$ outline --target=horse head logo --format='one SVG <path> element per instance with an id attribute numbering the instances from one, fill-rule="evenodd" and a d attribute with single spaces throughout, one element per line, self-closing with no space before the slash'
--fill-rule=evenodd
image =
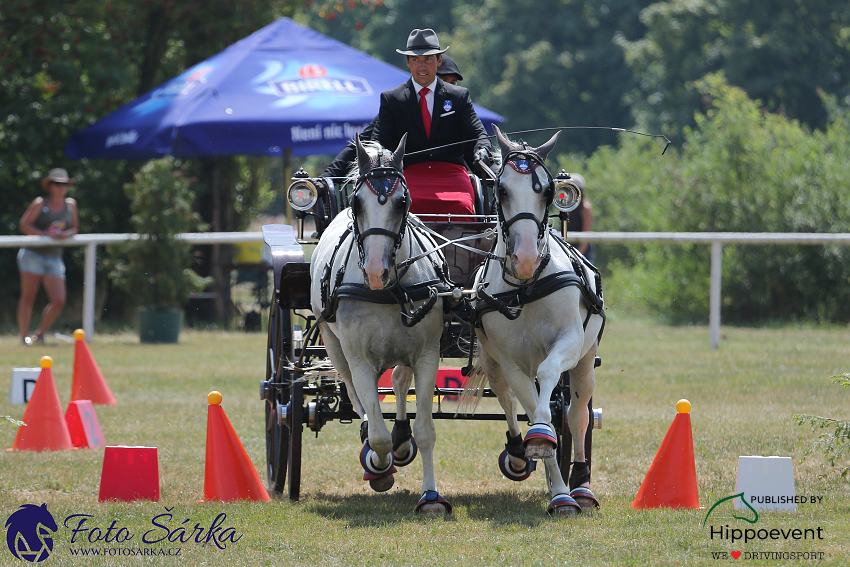
<path id="1" fill-rule="evenodd" d="M 11 553 L 19 560 L 26 560 L 30 562 L 41 562 L 48 558 L 53 549 L 53 540 L 52 535 L 58 531 L 58 526 L 44 503 L 40 506 L 30 504 L 24 504 L 8 518 L 5 524 L 7 531 L 7 544 Z"/>
<path id="2" fill-rule="evenodd" d="M 740 493 L 723 498 L 718 501 L 710 508 L 703 521 L 703 526 L 704 528 L 708 518 L 716 507 L 722 503 L 739 497 L 744 505 L 751 510 L 754 515 L 753 520 L 743 516 L 737 516 L 733 514 L 733 518 L 745 521 L 751 524 L 754 524 L 758 522 L 759 517 L 758 513 L 746 500 L 744 492 L 740 492 Z"/>

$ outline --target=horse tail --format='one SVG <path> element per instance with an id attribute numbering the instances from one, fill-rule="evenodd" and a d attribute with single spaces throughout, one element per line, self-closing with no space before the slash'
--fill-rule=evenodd
<path id="1" fill-rule="evenodd" d="M 485 386 L 489 380 L 480 362 L 477 362 L 467 379 L 464 389 L 460 397 L 457 410 L 455 416 L 462 415 L 474 414 L 480 401 L 483 397 Z"/>

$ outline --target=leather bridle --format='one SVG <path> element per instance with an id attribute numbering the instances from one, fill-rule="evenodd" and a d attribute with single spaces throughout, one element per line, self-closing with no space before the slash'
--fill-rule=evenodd
<path id="1" fill-rule="evenodd" d="M 497 219 L 505 242 L 506 252 L 502 260 L 502 276 L 504 281 L 513 287 L 524 287 L 534 283 L 548 263 L 550 258 L 547 235 L 548 223 L 548 210 L 554 198 L 554 180 L 543 159 L 523 141 L 522 147 L 510 151 L 503 159 L 498 174 L 494 174 L 489 168 L 485 170 L 494 181 L 494 198 L 496 203 Z M 519 213 L 506 220 L 500 197 L 500 180 L 508 164 L 520 174 L 530 174 L 532 178 L 532 190 L 537 194 L 543 193 L 546 201 L 543 220 L 529 211 Z M 511 252 L 508 248 L 510 226 L 520 220 L 532 220 L 538 228 L 537 237 L 537 245 L 538 253 L 541 257 L 541 261 L 532 278 L 527 281 L 510 281 L 507 277 L 512 277 L 510 265 Z M 542 183 L 537 171 L 538 166 L 546 173 L 546 184 Z"/>
<path id="2" fill-rule="evenodd" d="M 399 280 L 396 256 L 404 238 L 408 223 L 408 216 L 411 204 L 411 199 L 404 175 L 401 171 L 395 168 L 381 164 L 358 177 L 352 197 L 352 229 L 359 256 L 359 267 L 363 269 L 365 258 L 365 251 L 362 243 L 366 237 L 374 235 L 388 236 L 394 240 L 390 264 L 396 273 L 393 282 L 387 289 L 391 288 L 397 284 Z M 383 206 L 394 193 L 401 187 L 405 201 L 405 206 L 398 231 L 394 232 L 383 228 L 372 227 L 361 232 L 358 221 L 358 216 L 361 211 L 357 193 L 365 186 L 378 197 L 378 203 Z"/>

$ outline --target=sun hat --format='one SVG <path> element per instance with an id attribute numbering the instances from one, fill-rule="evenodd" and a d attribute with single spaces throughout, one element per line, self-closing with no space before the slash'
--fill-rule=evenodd
<path id="1" fill-rule="evenodd" d="M 47 190 L 50 182 L 55 182 L 72 184 L 75 183 L 75 179 L 69 177 L 67 171 L 62 168 L 53 168 L 48 172 L 47 176 L 42 179 L 41 182 L 43 189 Z"/>
<path id="2" fill-rule="evenodd" d="M 404 55 L 411 55 L 420 56 L 441 54 L 448 50 L 449 46 L 441 50 L 437 34 L 431 29 L 414 29 L 409 36 L 407 42 L 406 50 L 395 49 L 397 52 Z"/>
<path id="3" fill-rule="evenodd" d="M 455 62 L 447 55 L 443 55 L 442 59 L 442 63 L 438 66 L 436 74 L 439 76 L 448 75 L 457 75 L 459 80 L 463 80 L 463 77 L 460 72 Z"/>

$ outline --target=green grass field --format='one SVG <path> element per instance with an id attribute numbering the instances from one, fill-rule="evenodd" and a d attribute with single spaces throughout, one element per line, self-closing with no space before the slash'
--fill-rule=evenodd
<path id="1" fill-rule="evenodd" d="M 600 351 L 604 363 L 597 371 L 595 406 L 603 408 L 603 430 L 594 432 L 594 489 L 603 509 L 575 519 L 548 519 L 545 478 L 540 470 L 524 483 L 509 482 L 497 471 L 496 458 L 503 447 L 505 426 L 500 422 L 437 421 L 436 473 L 440 489 L 454 504 L 454 514 L 441 520 L 412 515 L 422 481 L 419 461 L 397 474 L 395 488 L 375 495 L 361 479 L 358 425 L 330 423 L 319 434 L 305 433 L 302 499 L 299 503 L 203 503 L 207 393 L 216 389 L 224 395 L 222 406 L 265 481 L 265 442 L 258 386 L 265 369 L 265 335 L 184 331 L 179 345 L 140 345 L 134 335 L 97 335 L 89 347 L 119 404 L 95 407 L 107 444 L 157 446 L 162 501 L 98 504 L 97 499 L 104 450 L 73 450 L 58 452 L 0 452 L 0 521 L 24 504 L 46 504 L 60 526 L 53 553 L 43 565 L 466 565 L 712 565 L 736 560 L 713 557 L 712 552 L 823 552 L 822 565 L 847 565 L 850 557 L 850 484 L 830 473 L 818 456 L 802 457 L 818 434 L 793 422 L 792 414 L 806 413 L 848 418 L 850 393 L 831 383 L 830 376 L 850 369 L 850 331 L 846 329 L 724 329 L 720 349 L 711 351 L 705 327 L 676 327 L 609 321 Z M 796 513 L 763 511 L 756 526 L 734 519 L 730 502 L 714 511 L 709 523 L 743 529 L 821 528 L 822 539 L 736 542 L 713 540 L 702 523 L 707 510 L 632 510 L 630 505 L 675 414 L 675 402 L 682 397 L 690 400 L 700 504 L 705 507 L 734 493 L 738 455 L 793 456 L 796 494 L 823 496 L 822 504 L 800 504 Z M 0 414 L 20 419 L 25 407 L 9 404 L 6 396 L 13 367 L 37 367 L 42 354 L 54 357 L 53 371 L 63 408 L 70 398 L 74 347 L 60 342 L 33 349 L 18 346 L 15 336 L 0 337 Z M 207 527 L 221 514 L 219 525 L 242 537 L 222 550 L 213 543 L 179 542 L 142 543 L 142 538 L 181 537 L 180 528 Z M 88 543 L 83 533 L 71 544 L 72 532 L 61 525 L 72 514 L 89 514 L 89 527 L 125 529 L 135 537 L 125 543 Z M 148 549 L 180 556 L 73 556 L 70 548 Z M 0 446 L 11 448 L 17 428 L 0 424 Z M 810 564 L 814 561 L 779 557 L 757 563 L 779 565 Z M 0 565 L 22 565 L 4 547 L 0 545 Z"/>

